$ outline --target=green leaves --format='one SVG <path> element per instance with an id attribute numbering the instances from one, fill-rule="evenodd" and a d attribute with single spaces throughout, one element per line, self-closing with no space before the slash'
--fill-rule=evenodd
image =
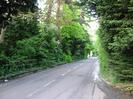
<path id="1" fill-rule="evenodd" d="M 78 23 L 72 23 L 68 25 L 64 25 L 61 30 L 62 40 L 63 51 L 67 54 L 70 55 L 68 54 L 73 54 L 71 55 L 75 58 L 86 57 L 87 55 L 85 54 L 89 52 L 88 47 L 89 44 L 91 46 L 91 41 L 90 43 L 89 37 L 85 31 L 84 31 L 82 26 Z M 91 47 L 89 48 L 91 49 Z"/>
<path id="2" fill-rule="evenodd" d="M 82 26 L 78 23 L 72 23 L 63 27 L 62 28 L 61 33 L 62 31 L 62 36 L 65 37 L 70 38 L 70 37 L 82 39 L 86 36 L 84 36 L 85 33 Z"/>
<path id="3" fill-rule="evenodd" d="M 0 28 L 2 28 L 6 26 L 7 24 L 11 20 L 12 16 L 16 15 L 20 12 L 24 12 L 33 11 L 31 12 L 35 11 L 36 7 L 37 9 L 36 4 L 36 0 L 1 0 L 0 3 Z"/>
<path id="4" fill-rule="evenodd" d="M 21 13 L 18 17 L 14 17 L 11 22 L 8 26 L 4 36 L 5 40 L 1 45 L 0 47 L 3 49 L 0 49 L 0 51 L 4 51 L 5 52 L 7 56 L 11 56 L 16 52 L 14 52 L 15 50 L 14 49 L 16 48 L 16 44 L 19 40 L 23 40 L 24 39 L 29 38 L 38 34 L 39 29 L 38 24 L 38 22 L 35 15 L 32 13 L 27 13 L 26 15 L 22 14 Z"/>
<path id="5" fill-rule="evenodd" d="M 35 5 L 34 5 L 36 0 L 19 0 L 22 2 L 16 1 L 16 2 L 9 0 L 12 4 L 18 3 L 18 8 L 16 8 L 15 4 L 13 7 L 15 6 L 15 14 L 11 13 L 11 14 L 19 16 L 9 16 L 8 18 L 12 19 L 9 24 L 5 33 L 5 41 L 0 46 L 0 77 L 5 77 L 9 75 L 14 75 L 22 73 L 29 71 L 32 71 L 44 68 L 53 67 L 53 65 L 58 65 L 56 64 L 71 62 L 74 60 L 86 58 L 91 49 L 93 49 L 90 41 L 89 36 L 82 26 L 78 23 L 77 19 L 79 19 L 80 13 L 79 9 L 74 5 L 69 3 L 69 5 L 65 4 L 63 6 L 63 10 L 58 18 L 60 17 L 61 18 L 57 21 L 60 22 L 60 26 L 57 26 L 54 15 L 52 17 L 53 20 L 48 24 L 44 22 L 41 21 L 44 19 L 37 19 L 43 17 L 36 16 L 36 14 L 35 13 L 27 12 L 28 10 L 30 11 L 34 10 Z M 2 4 L 0 0 L 0 9 Z M 21 14 L 17 13 L 21 11 L 22 11 Z M 22 12 L 26 12 L 25 11 L 28 13 L 22 13 Z M 8 9 L 12 9 L 12 7 Z M 45 18 L 45 14 L 44 16 L 43 18 Z"/>
<path id="6" fill-rule="evenodd" d="M 133 10 L 132 6 L 133 4 L 133 0 L 80 0 L 84 2 L 81 4 L 84 4 L 85 8 L 89 8 L 88 14 L 90 15 L 92 12 L 96 12 L 100 19 L 100 28 L 98 33 L 100 40 L 100 44 L 98 45 L 102 46 L 98 48 L 99 52 L 99 56 L 101 60 L 101 68 L 103 73 L 108 72 L 106 71 L 107 69 L 110 73 L 110 68 L 112 72 L 113 70 L 114 77 L 115 77 L 117 81 L 133 81 L 133 58 L 133 50 L 132 52 L 133 46 L 133 20 L 132 22 L 133 16 Z"/>

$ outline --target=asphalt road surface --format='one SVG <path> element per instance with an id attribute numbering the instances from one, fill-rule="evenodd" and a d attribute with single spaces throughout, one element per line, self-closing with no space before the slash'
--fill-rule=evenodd
<path id="1" fill-rule="evenodd" d="M 125 97 L 122 93 L 112 88 L 102 81 L 98 74 L 99 70 L 99 66 L 98 62 L 96 58 L 91 58 L 89 59 L 80 61 L 67 64 L 58 66 L 54 68 L 47 70 L 46 70 L 20 78 L 3 83 L 0 84 L 0 99 L 133 99 L 131 98 Z"/>

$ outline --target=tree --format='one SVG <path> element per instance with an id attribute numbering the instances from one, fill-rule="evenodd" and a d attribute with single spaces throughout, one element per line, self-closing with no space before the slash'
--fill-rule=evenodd
<path id="1" fill-rule="evenodd" d="M 0 0 L 0 33 L 1 31 L 0 38 L 0 42 L 1 44 L 4 40 L 4 33 L 6 29 L 6 27 L 12 18 L 12 16 L 16 15 L 20 12 L 35 11 L 36 5 L 36 0 Z"/>
<path id="2" fill-rule="evenodd" d="M 100 31 L 98 34 L 100 38 L 100 42 L 105 51 L 108 55 L 108 68 L 112 70 L 115 77 L 117 81 L 133 81 L 133 67 L 132 69 L 133 63 L 133 55 L 132 51 L 133 45 L 133 28 L 132 30 L 133 23 L 132 18 L 133 20 L 133 10 L 132 6 L 133 4 L 133 0 L 81 0 L 83 5 L 87 8 L 89 7 L 91 12 L 95 11 L 95 12 L 99 17 L 100 27 Z M 93 7 L 91 6 L 94 5 Z"/>
<path id="3" fill-rule="evenodd" d="M 46 23 L 50 23 L 51 13 L 52 15 L 52 10 L 54 2 L 54 0 L 47 0 L 46 4 L 48 5 L 48 9 L 47 7 L 48 11 L 47 9 L 46 19 Z"/>
<path id="4" fill-rule="evenodd" d="M 72 2 L 72 0 L 65 0 L 66 5 L 67 4 L 71 4 Z"/>
<path id="5" fill-rule="evenodd" d="M 4 34 L 4 39 L 5 39 L 3 43 L 1 44 L 0 45 L 0 54 L 1 52 L 1 51 L 5 53 L 6 56 L 12 56 L 14 53 L 16 47 L 16 43 L 21 40 L 25 39 L 30 38 L 33 36 L 35 36 L 39 34 L 39 30 L 38 21 L 36 17 L 36 14 L 32 13 L 28 13 L 26 14 L 19 14 L 18 16 L 12 17 L 12 19 L 7 27 L 7 28 Z"/>
<path id="6" fill-rule="evenodd" d="M 90 49 L 89 51 L 88 46 L 89 44 L 91 50 L 91 41 L 89 39 L 89 35 L 85 32 L 83 28 L 79 23 L 73 22 L 73 23 L 68 24 L 70 25 L 64 25 L 61 30 L 62 40 L 62 47 L 65 54 L 66 52 L 66 55 L 72 55 L 74 59 L 78 59 L 82 58 L 87 57 L 87 53 L 89 53 Z"/>

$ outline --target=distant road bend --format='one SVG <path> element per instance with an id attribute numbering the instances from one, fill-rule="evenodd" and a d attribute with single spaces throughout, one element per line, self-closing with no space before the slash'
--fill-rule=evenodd
<path id="1" fill-rule="evenodd" d="M 48 70 L 46 70 L 33 74 L 20 78 L 4 83 L 0 84 L 0 99 L 130 99 L 132 98 L 127 98 L 118 91 L 112 88 L 102 81 L 98 75 L 99 69 L 99 65 L 97 60 L 98 59 L 93 57 L 91 58 L 86 60 L 82 60 L 80 61 L 67 64 L 59 66 L 56 67 Z"/>

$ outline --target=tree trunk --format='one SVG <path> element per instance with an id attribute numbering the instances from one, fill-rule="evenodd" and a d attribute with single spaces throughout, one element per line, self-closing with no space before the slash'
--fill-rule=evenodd
<path id="1" fill-rule="evenodd" d="M 65 0 L 66 5 L 67 4 L 69 4 L 73 1 L 71 0 Z"/>
<path id="2" fill-rule="evenodd" d="M 61 0 L 57 0 L 57 6 L 56 19 L 56 24 L 58 28 L 58 30 L 60 30 L 61 23 L 61 18 L 60 20 L 61 16 L 61 9 L 62 1 Z M 61 40 L 60 31 L 58 32 L 57 37 L 59 40 L 60 42 Z"/>
<path id="3" fill-rule="evenodd" d="M 46 19 L 46 23 L 49 23 L 50 21 L 52 11 L 53 5 L 54 0 L 47 0 L 47 2 L 46 2 L 48 6 L 48 9 Z"/>
<path id="4" fill-rule="evenodd" d="M 4 41 L 4 34 L 6 30 L 6 28 L 1 28 L 1 29 L 0 33 L 1 31 L 0 38 L 0 43 L 3 43 Z"/>

